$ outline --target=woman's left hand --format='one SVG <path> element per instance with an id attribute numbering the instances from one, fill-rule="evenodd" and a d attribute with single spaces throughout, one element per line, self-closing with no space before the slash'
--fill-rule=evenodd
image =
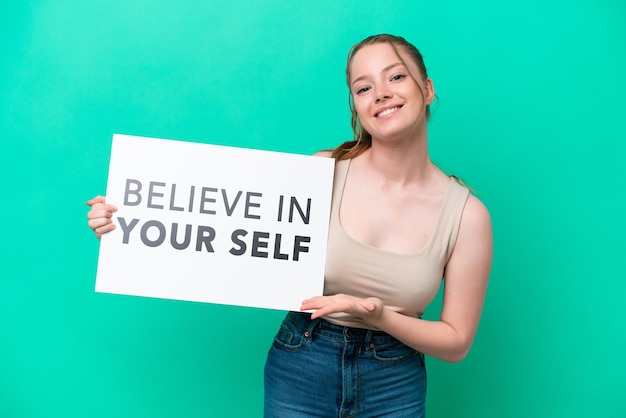
<path id="1" fill-rule="evenodd" d="M 332 313 L 339 312 L 343 312 L 358 316 L 366 321 L 376 318 L 382 314 L 384 306 L 380 299 L 372 297 L 363 299 L 343 294 L 338 294 L 331 296 L 318 296 L 304 300 L 300 309 L 304 311 L 313 310 L 315 311 L 310 318 L 313 319 Z"/>

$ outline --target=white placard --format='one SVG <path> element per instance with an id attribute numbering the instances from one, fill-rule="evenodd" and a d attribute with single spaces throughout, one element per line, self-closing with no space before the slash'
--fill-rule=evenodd
<path id="1" fill-rule="evenodd" d="M 119 207 L 113 218 L 118 228 L 102 236 L 95 291 L 110 293 L 297 311 L 303 299 L 322 294 L 334 165 L 334 159 L 318 157 L 115 134 L 113 139 L 106 201 Z"/>

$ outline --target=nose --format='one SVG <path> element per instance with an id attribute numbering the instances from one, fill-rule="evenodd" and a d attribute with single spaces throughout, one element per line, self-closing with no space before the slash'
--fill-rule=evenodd
<path id="1" fill-rule="evenodd" d="M 376 103 L 378 103 L 386 100 L 390 98 L 391 98 L 391 93 L 385 88 L 378 88 L 376 92 Z"/>

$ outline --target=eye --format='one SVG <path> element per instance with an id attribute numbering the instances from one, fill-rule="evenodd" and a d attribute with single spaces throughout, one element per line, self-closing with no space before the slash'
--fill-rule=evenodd
<path id="1" fill-rule="evenodd" d="M 404 74 L 397 74 L 391 77 L 391 81 L 398 81 L 403 79 L 407 76 Z"/>
<path id="2" fill-rule="evenodd" d="M 364 87 L 357 88 L 355 92 L 357 95 L 362 94 L 370 90 L 370 87 L 366 86 L 362 86 Z"/>

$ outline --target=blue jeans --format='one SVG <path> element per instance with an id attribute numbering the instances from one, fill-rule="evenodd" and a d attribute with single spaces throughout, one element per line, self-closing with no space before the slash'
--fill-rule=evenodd
<path id="1" fill-rule="evenodd" d="M 425 416 L 426 373 L 423 354 L 410 348 L 384 332 L 338 326 L 321 319 L 311 320 L 310 314 L 289 312 L 283 322 L 269 351 L 265 369 L 265 394 L 264 417 L 269 418 L 292 418 L 317 417 L 326 418 L 371 417 L 417 418 Z"/>

